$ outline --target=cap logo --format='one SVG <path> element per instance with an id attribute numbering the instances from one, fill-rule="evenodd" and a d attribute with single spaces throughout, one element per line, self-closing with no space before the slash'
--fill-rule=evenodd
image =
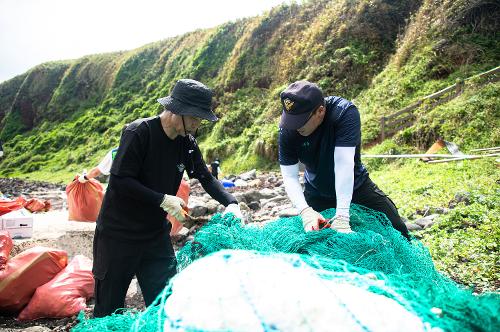
<path id="1" fill-rule="evenodd" d="M 294 106 L 294 102 L 288 98 L 287 98 L 285 99 L 284 100 L 284 106 L 287 111 L 290 112 L 293 106 Z"/>

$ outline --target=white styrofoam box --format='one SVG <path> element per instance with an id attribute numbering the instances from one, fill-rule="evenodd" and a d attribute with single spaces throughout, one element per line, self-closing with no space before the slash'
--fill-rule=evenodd
<path id="1" fill-rule="evenodd" d="M 27 210 L 23 208 L 23 209 L 18 210 L 5 214 L 1 216 L 1 220 L 3 229 L 9 232 L 10 236 L 13 238 L 21 238 L 32 237 L 33 231 L 33 217 L 31 213 Z"/>

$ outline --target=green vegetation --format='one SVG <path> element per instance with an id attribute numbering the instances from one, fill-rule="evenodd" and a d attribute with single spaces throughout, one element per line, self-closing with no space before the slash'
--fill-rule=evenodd
<path id="1" fill-rule="evenodd" d="M 433 214 L 441 208 L 454 207 L 447 212 L 438 216 L 434 225 L 416 233 L 429 248 L 438 269 L 447 273 L 456 280 L 466 285 L 490 290 L 499 288 L 500 270 L 498 264 L 500 236 L 500 190 L 498 183 L 500 172 L 494 159 L 484 159 L 438 164 L 425 164 L 421 161 L 411 160 L 393 163 L 371 173 L 371 177 L 393 200 L 398 207 L 400 214 L 410 220 L 414 220 L 426 215 Z"/>
<path id="2" fill-rule="evenodd" d="M 4 142 L 5 158 L 0 161 L 0 176 L 19 177 L 65 183 L 84 168 L 91 168 L 102 158 L 108 149 L 117 145 L 123 125 L 136 119 L 158 114 L 161 109 L 155 99 L 167 95 L 177 79 L 188 77 L 201 80 L 214 89 L 216 113 L 222 119 L 215 124 L 204 123 L 200 129 L 199 142 L 207 161 L 219 156 L 225 174 L 251 169 L 277 169 L 277 125 L 280 113 L 279 93 L 293 80 L 306 79 L 317 82 L 327 95 L 338 95 L 354 100 L 362 114 L 363 144 L 373 143 L 379 134 L 379 118 L 397 111 L 424 96 L 500 64 L 500 7 L 494 2 L 479 0 L 410 1 L 376 0 L 321 0 L 279 6 L 262 15 L 156 42 L 131 51 L 86 56 L 80 59 L 42 64 L 0 85 L 0 139 Z M 458 192 L 468 192 L 474 197 L 471 205 L 462 205 L 439 217 L 436 225 L 421 232 L 422 239 L 429 247 L 439 268 L 468 285 L 498 288 L 498 270 L 494 264 L 498 251 L 499 214 L 498 199 L 499 169 L 490 161 L 475 161 L 441 165 L 425 165 L 416 161 L 386 160 L 365 160 L 377 183 L 394 199 L 405 217 L 413 219 L 428 206 L 445 208 Z M 500 145 L 500 83 L 468 82 L 465 92 L 457 98 L 429 111 L 418 110 L 416 124 L 371 149 L 371 153 L 422 153 L 439 137 L 457 143 L 465 151 L 474 148 Z M 458 248 L 449 255 L 451 245 Z"/>

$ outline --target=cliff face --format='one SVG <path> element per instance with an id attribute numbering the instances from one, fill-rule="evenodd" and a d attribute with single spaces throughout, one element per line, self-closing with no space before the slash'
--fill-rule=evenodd
<path id="1" fill-rule="evenodd" d="M 280 114 L 278 94 L 287 84 L 300 78 L 317 82 L 327 94 L 339 95 L 355 100 L 363 113 L 363 121 L 367 128 L 365 139 L 372 139 L 376 134 L 376 117 L 398 109 L 417 97 L 453 82 L 458 77 L 465 76 L 499 65 L 498 19 L 499 5 L 486 1 L 448 1 L 338 0 L 334 1 L 313 1 L 302 4 L 282 5 L 260 16 L 227 23 L 211 29 L 199 30 L 144 46 L 131 51 L 87 56 L 81 59 L 42 64 L 0 85 L 0 136 L 11 156 L 0 162 L 0 174 L 24 173 L 47 168 L 53 172 L 95 162 L 105 150 L 117 144 L 122 125 L 134 119 L 158 113 L 157 98 L 167 95 L 177 79 L 187 77 L 200 80 L 214 89 L 216 111 L 221 119 L 216 125 L 202 125 L 200 141 L 205 154 L 209 158 L 216 156 L 238 160 L 238 167 L 265 166 L 275 161 L 276 151 L 277 120 Z"/>

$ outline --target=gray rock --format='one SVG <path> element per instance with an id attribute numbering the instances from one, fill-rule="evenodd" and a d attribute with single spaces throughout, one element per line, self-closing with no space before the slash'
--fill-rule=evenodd
<path id="1" fill-rule="evenodd" d="M 468 192 L 461 192 L 463 193 L 459 193 L 455 194 L 453 201 L 457 203 L 461 203 L 462 202 L 466 205 L 470 205 L 471 203 L 471 197 L 472 195 Z"/>
<path id="2" fill-rule="evenodd" d="M 264 209 L 268 209 L 269 210 L 277 206 L 279 204 L 276 202 L 268 202 L 262 205 L 263 210 Z"/>
<path id="3" fill-rule="evenodd" d="M 434 214 L 415 220 L 414 223 L 420 226 L 425 229 L 426 228 L 431 227 L 435 222 L 436 217 L 438 217 L 438 215 L 436 214 Z"/>
<path id="4" fill-rule="evenodd" d="M 51 331 L 53 330 L 47 327 L 41 326 L 32 326 L 24 329 L 23 330 L 23 331 L 32 332 L 44 332 Z"/>
<path id="5" fill-rule="evenodd" d="M 275 203 L 280 204 L 280 205 L 283 209 L 283 204 L 287 199 L 287 197 L 279 195 L 268 199 L 261 199 L 260 202 L 263 207 L 268 205 L 271 203 Z"/>
<path id="6" fill-rule="evenodd" d="M 236 180 L 235 180 L 234 184 L 236 185 L 234 186 L 241 187 L 246 187 L 248 186 L 248 182 L 242 179 L 238 179 Z"/>
<path id="7" fill-rule="evenodd" d="M 189 214 L 193 217 L 198 217 L 203 216 L 208 214 L 208 210 L 207 206 L 199 205 L 197 205 L 195 206 L 189 210 Z"/>
<path id="8" fill-rule="evenodd" d="M 421 230 L 424 228 L 420 226 L 420 225 L 412 223 L 405 223 L 405 224 L 409 231 L 414 231 Z"/>
<path id="9" fill-rule="evenodd" d="M 243 215 L 243 220 L 246 224 L 251 223 L 253 222 L 252 213 L 251 209 L 244 203 L 240 201 L 239 206 L 241 211 Z"/>
<path id="10" fill-rule="evenodd" d="M 239 193 L 235 194 L 235 196 L 238 201 L 242 201 L 248 204 L 249 203 L 255 201 L 259 201 L 260 199 L 274 197 L 275 193 L 271 190 L 266 188 L 259 191 L 254 189 L 246 191 L 240 195 L 239 194 Z"/>
<path id="11" fill-rule="evenodd" d="M 258 192 L 260 196 L 259 199 L 268 199 L 276 196 L 276 192 L 271 189 L 267 188 L 263 188 Z"/>
<path id="12" fill-rule="evenodd" d="M 251 169 L 253 170 L 240 174 L 239 177 L 243 180 L 247 181 L 251 180 L 256 179 L 256 169 Z"/>
<path id="13" fill-rule="evenodd" d="M 240 192 L 235 192 L 237 193 L 233 193 L 233 195 L 238 202 L 245 202 L 247 203 L 251 201 L 249 200 L 247 200 L 246 195 L 245 197 L 246 193 Z"/>
<path id="14" fill-rule="evenodd" d="M 206 215 L 208 213 L 208 209 L 207 202 L 204 201 L 198 197 L 195 197 L 191 196 L 188 203 L 189 210 L 189 214 L 193 217 L 198 217 Z"/>
<path id="15" fill-rule="evenodd" d="M 292 208 L 288 208 L 284 209 L 279 212 L 279 217 L 290 217 L 297 216 L 299 213 L 298 209 L 297 209 L 293 207 Z"/>
<path id="16" fill-rule="evenodd" d="M 268 184 L 272 184 L 276 182 L 277 178 L 273 176 L 269 176 L 265 179 Z"/>
<path id="17" fill-rule="evenodd" d="M 261 206 L 259 202 L 257 201 L 253 201 L 249 203 L 248 202 L 248 207 L 253 210 L 255 211 L 259 210 Z"/>
<path id="18" fill-rule="evenodd" d="M 449 210 L 448 208 L 438 207 L 432 210 L 433 213 L 438 214 L 446 214 L 450 211 Z"/>
<path id="19" fill-rule="evenodd" d="M 141 295 L 142 293 L 137 280 L 136 278 L 133 278 L 130 284 L 126 294 L 126 297 L 132 297 L 138 294 Z"/>
<path id="20" fill-rule="evenodd" d="M 269 202 L 275 202 L 280 201 L 284 199 L 284 197 L 279 195 L 276 195 L 270 198 L 264 199 L 262 199 L 260 200 L 261 204 L 265 204 Z"/>
<path id="21" fill-rule="evenodd" d="M 274 187 L 274 191 L 273 189 L 275 195 L 286 196 L 287 196 L 286 191 L 284 187 L 276 187 L 275 189 Z"/>
<path id="22" fill-rule="evenodd" d="M 192 187 L 196 185 L 200 184 L 199 180 L 194 178 L 192 179 L 190 179 L 189 182 L 190 186 Z"/>
<path id="23" fill-rule="evenodd" d="M 212 199 L 211 200 L 207 202 L 206 207 L 207 205 L 207 214 L 213 214 L 217 212 L 218 207 L 220 204 L 216 201 Z"/>

